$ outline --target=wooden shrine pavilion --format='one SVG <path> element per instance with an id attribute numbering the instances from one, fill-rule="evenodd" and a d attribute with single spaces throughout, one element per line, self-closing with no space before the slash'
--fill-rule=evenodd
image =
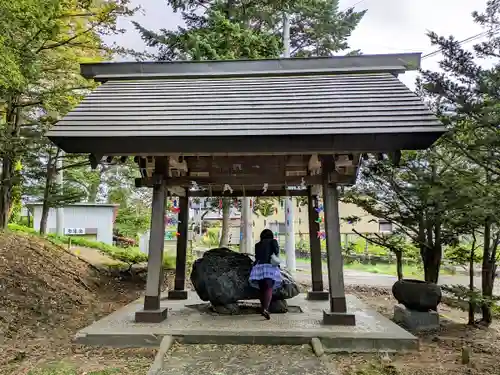
<path id="1" fill-rule="evenodd" d="M 164 218 L 166 195 L 172 194 L 180 197 L 175 287 L 169 294 L 170 299 L 187 299 L 185 287 L 188 211 L 188 196 L 272 196 L 305 195 L 309 197 L 310 242 L 312 265 L 312 290 L 308 294 L 309 299 L 330 299 L 330 310 L 324 312 L 324 323 L 334 325 L 355 325 L 355 316 L 347 311 L 344 288 L 337 186 L 355 183 L 359 162 L 369 154 L 386 155 L 397 162 L 402 150 L 427 148 L 445 132 L 444 127 L 414 93 L 398 80 L 397 75 L 420 67 L 420 54 L 392 54 L 324 58 L 187 62 L 138 62 L 81 64 L 81 74 L 102 84 L 48 132 L 48 137 L 66 153 L 87 153 L 94 165 L 104 158 L 134 156 L 141 173 L 135 184 L 153 189 L 153 197 L 147 283 L 143 309 L 136 312 L 136 322 L 160 322 L 167 317 L 167 309 L 160 309 L 160 291 L 165 227 Z M 323 195 L 328 263 L 329 293 L 323 290 L 319 228 L 315 207 L 320 189 Z"/>

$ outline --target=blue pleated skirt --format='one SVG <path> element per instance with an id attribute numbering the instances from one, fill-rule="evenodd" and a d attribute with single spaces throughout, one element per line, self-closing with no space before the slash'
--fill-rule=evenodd
<path id="1" fill-rule="evenodd" d="M 259 288 L 258 282 L 263 279 L 273 279 L 274 283 L 273 289 L 276 289 L 280 287 L 282 281 L 279 267 L 269 264 L 256 264 L 252 269 L 250 275 L 249 280 L 251 287 Z"/>

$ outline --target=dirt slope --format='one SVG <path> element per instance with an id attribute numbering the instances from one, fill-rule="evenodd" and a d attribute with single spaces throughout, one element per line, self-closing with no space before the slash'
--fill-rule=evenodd
<path id="1" fill-rule="evenodd" d="M 143 289 L 142 283 L 121 282 L 98 271 L 64 249 L 37 237 L 7 233 L 0 233 L 0 374 L 9 373 L 6 368 L 25 367 L 27 362 L 45 361 L 52 357 L 57 358 L 76 350 L 69 342 L 76 331 L 137 297 Z"/>

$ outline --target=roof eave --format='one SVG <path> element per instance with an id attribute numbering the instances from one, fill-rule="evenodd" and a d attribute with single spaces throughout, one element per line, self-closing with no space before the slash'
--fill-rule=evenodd
<path id="1" fill-rule="evenodd" d="M 251 72 L 247 71 L 235 72 L 225 72 L 183 73 L 175 74 L 153 73 L 110 74 L 95 75 L 93 78 L 96 82 L 140 80 L 173 79 L 201 79 L 205 78 L 209 79 L 222 78 L 261 77 L 294 76 L 309 76 L 331 74 L 359 74 L 382 73 L 389 73 L 396 76 L 408 70 L 403 66 L 392 66 L 388 67 L 372 67 L 366 68 L 362 67 L 346 68 L 325 69 L 305 70 L 283 70 L 259 72 Z"/>
<path id="2" fill-rule="evenodd" d="M 289 75 L 305 74 L 346 73 L 377 72 L 389 72 L 396 74 L 411 70 L 419 70 L 421 60 L 421 53 L 405 53 L 401 54 L 391 54 L 302 58 L 274 59 L 244 60 L 200 61 L 146 62 L 129 62 L 87 63 L 81 64 L 81 74 L 86 78 L 104 81 L 109 80 L 159 78 L 205 77 L 210 78 L 221 76 L 227 77 L 246 76 Z"/>

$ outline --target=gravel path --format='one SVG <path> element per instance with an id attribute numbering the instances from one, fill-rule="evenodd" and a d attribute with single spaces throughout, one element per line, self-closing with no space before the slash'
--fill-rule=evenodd
<path id="1" fill-rule="evenodd" d="M 274 346 L 252 345 L 183 345 L 175 344 L 166 355 L 163 370 L 159 375 L 188 375 L 199 374 L 222 375 L 258 375 L 262 374 L 283 375 L 338 375 L 333 365 L 316 357 L 308 345 L 300 346 Z"/>

